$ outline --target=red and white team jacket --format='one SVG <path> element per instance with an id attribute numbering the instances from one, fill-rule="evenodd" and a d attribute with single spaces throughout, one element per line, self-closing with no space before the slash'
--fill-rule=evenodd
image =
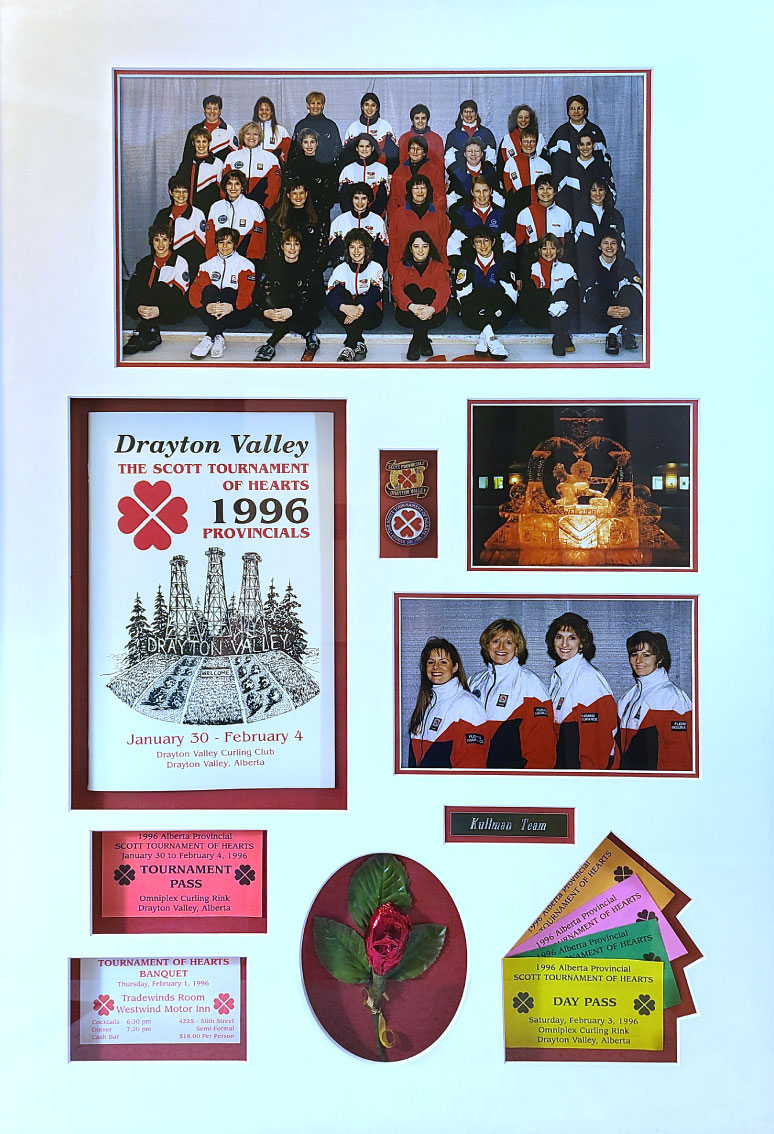
<path id="1" fill-rule="evenodd" d="M 551 233 L 563 240 L 566 234 L 572 232 L 572 221 L 568 212 L 553 202 L 548 208 L 538 204 L 534 204 L 520 211 L 516 220 L 515 240 L 517 246 L 526 243 L 533 243 L 546 233 Z"/>
<path id="2" fill-rule="evenodd" d="M 255 280 L 255 268 L 253 263 L 237 252 L 233 252 L 229 257 L 217 255 L 202 264 L 195 280 L 190 289 L 189 298 L 192 307 L 199 309 L 202 305 L 202 293 L 206 287 L 213 286 L 222 291 L 226 289 L 237 289 L 236 308 L 242 311 L 251 305 Z"/>
<path id="3" fill-rule="evenodd" d="M 537 289 L 550 289 L 552 295 L 556 295 L 563 290 L 571 280 L 577 280 L 576 273 L 571 265 L 563 261 L 555 260 L 550 263 L 540 258 L 533 264 L 530 277 L 532 282 Z"/>
<path id="4" fill-rule="evenodd" d="M 510 662 L 495 666 L 490 665 L 473 677 L 469 684 L 471 693 L 479 700 L 487 718 L 485 728 L 489 746 L 486 767 L 491 768 L 554 768 L 556 756 L 556 742 L 553 724 L 553 706 L 543 684 L 534 672 L 520 664 L 515 656 Z"/>
<path id="5" fill-rule="evenodd" d="M 542 174 L 551 174 L 550 164 L 542 158 L 536 155 L 526 156 L 520 154 L 509 157 L 504 166 L 502 178 L 505 193 L 515 193 L 529 186 L 534 186 L 535 179 Z M 532 203 L 536 203 L 534 199 Z"/>
<path id="6" fill-rule="evenodd" d="M 327 294 L 336 293 L 337 298 L 341 296 L 341 302 L 348 302 L 347 297 L 368 297 L 364 305 L 366 309 L 372 306 L 381 306 L 383 287 L 383 269 L 375 260 L 371 260 L 364 268 L 354 270 L 346 260 L 333 269 L 327 284 Z"/>
<path id="7" fill-rule="evenodd" d="M 159 224 L 166 223 L 173 228 L 173 249 L 179 252 L 183 250 L 183 246 L 193 239 L 197 241 L 200 247 L 204 249 L 206 224 L 205 217 L 201 210 L 189 204 L 182 212 L 175 215 L 176 210 L 172 206 L 167 210 L 162 210 L 158 213 L 154 223 Z"/>
<path id="8" fill-rule="evenodd" d="M 344 146 L 363 133 L 367 133 L 377 142 L 380 153 L 384 154 L 385 142 L 389 137 L 397 149 L 397 141 L 391 124 L 387 121 L 380 117 L 368 120 L 366 124 L 360 117 L 349 125 L 344 140 Z"/>
<path id="9" fill-rule="evenodd" d="M 556 666 L 551 680 L 550 695 L 554 708 L 554 726 L 556 738 L 556 768 L 593 770 L 614 768 L 616 763 L 617 706 L 609 684 L 602 674 L 579 653 Z"/>
<path id="10" fill-rule="evenodd" d="M 618 709 L 620 724 L 618 743 L 620 754 L 620 769 L 625 770 L 692 771 L 692 707 L 689 697 L 669 680 L 667 672 L 661 667 L 652 673 L 641 677 L 619 702 Z"/>
<path id="11" fill-rule="evenodd" d="M 211 258 L 216 254 L 215 235 L 219 228 L 229 227 L 237 231 L 239 235 L 238 251 L 254 260 L 263 259 L 266 248 L 266 222 L 263 209 L 255 202 L 241 194 L 233 203 L 225 199 L 214 203 L 209 212 L 206 227 L 206 255 Z"/>
<path id="12" fill-rule="evenodd" d="M 193 202 L 198 195 L 213 191 L 214 186 L 218 187 L 218 196 L 223 167 L 223 163 L 220 158 L 209 155 L 202 159 L 191 159 L 187 166 L 183 162 L 177 172 L 178 176 L 187 177 L 189 184 L 189 202 Z"/>
<path id="13" fill-rule="evenodd" d="M 189 287 L 191 273 L 189 265 L 183 256 L 173 252 L 164 260 L 160 261 L 152 254 L 141 259 L 136 266 L 127 288 L 125 300 L 127 314 L 134 318 L 138 316 L 138 307 L 143 304 L 152 305 L 159 305 L 154 297 L 159 297 L 160 284 L 170 289 L 169 298 L 162 292 L 165 302 L 169 304 L 172 311 L 181 318 L 185 316 L 187 305 L 185 297 Z"/>
<path id="14" fill-rule="evenodd" d="M 189 265 L 182 255 L 170 255 L 160 266 L 154 256 L 147 282 L 149 288 L 153 286 L 154 282 L 176 287 L 183 295 L 188 291 L 190 279 Z"/>
<path id="15" fill-rule="evenodd" d="M 250 148 L 243 146 L 230 153 L 223 162 L 223 179 L 230 169 L 241 171 L 248 178 L 248 195 L 259 203 L 266 211 L 270 211 L 279 198 L 282 180 L 280 162 L 274 154 L 258 146 Z"/>
<path id="16" fill-rule="evenodd" d="M 342 239 L 350 230 L 362 228 L 370 234 L 374 241 L 380 240 L 385 247 L 389 246 L 389 241 L 386 224 L 383 218 L 370 210 L 361 217 L 351 211 L 340 214 L 331 222 L 329 243 L 333 243 L 337 238 Z"/>
<path id="17" fill-rule="evenodd" d="M 513 132 L 505 134 L 500 145 L 500 153 L 502 162 L 507 163 L 509 159 L 519 156 L 522 154 L 520 132 L 517 127 Z M 536 155 L 542 155 L 547 148 L 546 141 L 542 133 L 539 133 L 537 138 Z M 550 165 L 548 171 L 550 174 Z"/>
<path id="18" fill-rule="evenodd" d="M 389 175 L 386 165 L 377 160 L 372 160 L 369 165 L 358 160 L 350 163 L 343 168 L 339 176 L 339 185 L 350 184 L 365 182 L 376 192 L 381 183 L 385 183 L 385 189 L 389 192 Z"/>
<path id="19" fill-rule="evenodd" d="M 291 140 L 289 133 L 284 127 L 278 124 L 272 129 L 270 122 L 263 123 L 264 133 L 263 148 L 276 156 L 280 161 L 284 163 L 290 150 Z"/>
<path id="20" fill-rule="evenodd" d="M 208 130 L 210 134 L 210 153 L 222 160 L 233 150 L 238 147 L 237 132 L 221 118 L 214 126 L 206 121 L 197 125 Z"/>
<path id="21" fill-rule="evenodd" d="M 425 713 L 419 733 L 411 735 L 410 767 L 439 768 L 481 769 L 486 767 L 487 749 L 485 730 L 485 713 L 478 700 L 462 688 L 458 678 L 454 678 L 442 685 L 434 687 L 434 695 Z"/>

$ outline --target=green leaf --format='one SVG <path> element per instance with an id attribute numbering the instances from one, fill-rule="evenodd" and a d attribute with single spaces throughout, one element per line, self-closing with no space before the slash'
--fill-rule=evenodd
<path id="1" fill-rule="evenodd" d="M 401 910 L 408 911 L 412 901 L 408 886 L 408 878 L 405 868 L 392 854 L 377 854 L 371 856 L 354 871 L 348 889 L 348 905 L 351 919 L 365 933 L 373 913 L 380 905 L 389 902 Z"/>
<path id="2" fill-rule="evenodd" d="M 447 927 L 443 925 L 427 923 L 412 926 L 404 954 L 398 966 L 387 974 L 389 980 L 403 980 L 412 979 L 427 971 L 437 959 L 444 945 Z"/>
<path id="3" fill-rule="evenodd" d="M 313 931 L 315 948 L 319 960 L 335 979 L 348 983 L 357 983 L 368 981 L 370 974 L 370 967 L 367 960 L 364 941 L 356 931 L 343 923 L 327 918 L 317 917 L 314 921 Z"/>

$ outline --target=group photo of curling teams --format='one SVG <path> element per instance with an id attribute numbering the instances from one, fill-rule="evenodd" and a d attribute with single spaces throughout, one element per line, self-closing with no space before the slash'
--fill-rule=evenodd
<path id="1" fill-rule="evenodd" d="M 645 288 L 646 77 L 643 73 L 247 75 L 149 74 L 116 74 L 120 360 L 147 361 L 230 360 L 260 363 L 321 359 L 346 363 L 394 362 L 640 361 L 644 358 Z"/>
<path id="2" fill-rule="evenodd" d="M 403 597 L 400 608 L 400 769 L 434 770 L 547 771 L 609 773 L 692 773 L 695 769 L 693 714 L 692 600 L 688 599 L 603 599 L 595 600 L 454 598 L 442 599 Z"/>

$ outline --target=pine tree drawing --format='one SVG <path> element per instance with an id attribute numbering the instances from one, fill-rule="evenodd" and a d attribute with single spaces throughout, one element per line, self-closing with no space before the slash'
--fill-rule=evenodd
<path id="1" fill-rule="evenodd" d="M 138 593 L 137 593 L 130 617 L 130 621 L 126 628 L 129 632 L 129 640 L 126 645 L 126 653 L 128 665 L 134 665 L 147 654 L 147 644 L 150 633 L 150 628 L 148 624 L 145 609 Z"/>
<path id="2" fill-rule="evenodd" d="M 163 641 L 166 634 L 168 618 L 168 609 L 160 584 L 155 598 L 154 607 L 154 615 L 152 625 L 152 633 L 157 641 Z"/>
<path id="3" fill-rule="evenodd" d="M 268 645 L 271 649 L 272 637 L 277 631 L 277 627 L 278 593 L 275 586 L 274 580 L 272 577 L 264 603 L 264 614 L 265 632 Z"/>
<path id="4" fill-rule="evenodd" d="M 284 595 L 277 609 L 277 619 L 279 630 L 283 643 L 283 648 L 295 661 L 299 661 L 307 649 L 306 633 L 297 612 L 301 606 L 293 590 L 291 582 L 289 581 Z"/>

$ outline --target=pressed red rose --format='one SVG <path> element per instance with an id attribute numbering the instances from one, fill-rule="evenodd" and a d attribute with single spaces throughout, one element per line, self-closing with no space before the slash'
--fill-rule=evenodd
<path id="1" fill-rule="evenodd" d="M 408 916 L 390 903 L 384 903 L 375 910 L 369 922 L 365 943 L 367 958 L 372 970 L 379 975 L 385 975 L 397 966 L 402 959 L 408 939 L 411 925 Z"/>

